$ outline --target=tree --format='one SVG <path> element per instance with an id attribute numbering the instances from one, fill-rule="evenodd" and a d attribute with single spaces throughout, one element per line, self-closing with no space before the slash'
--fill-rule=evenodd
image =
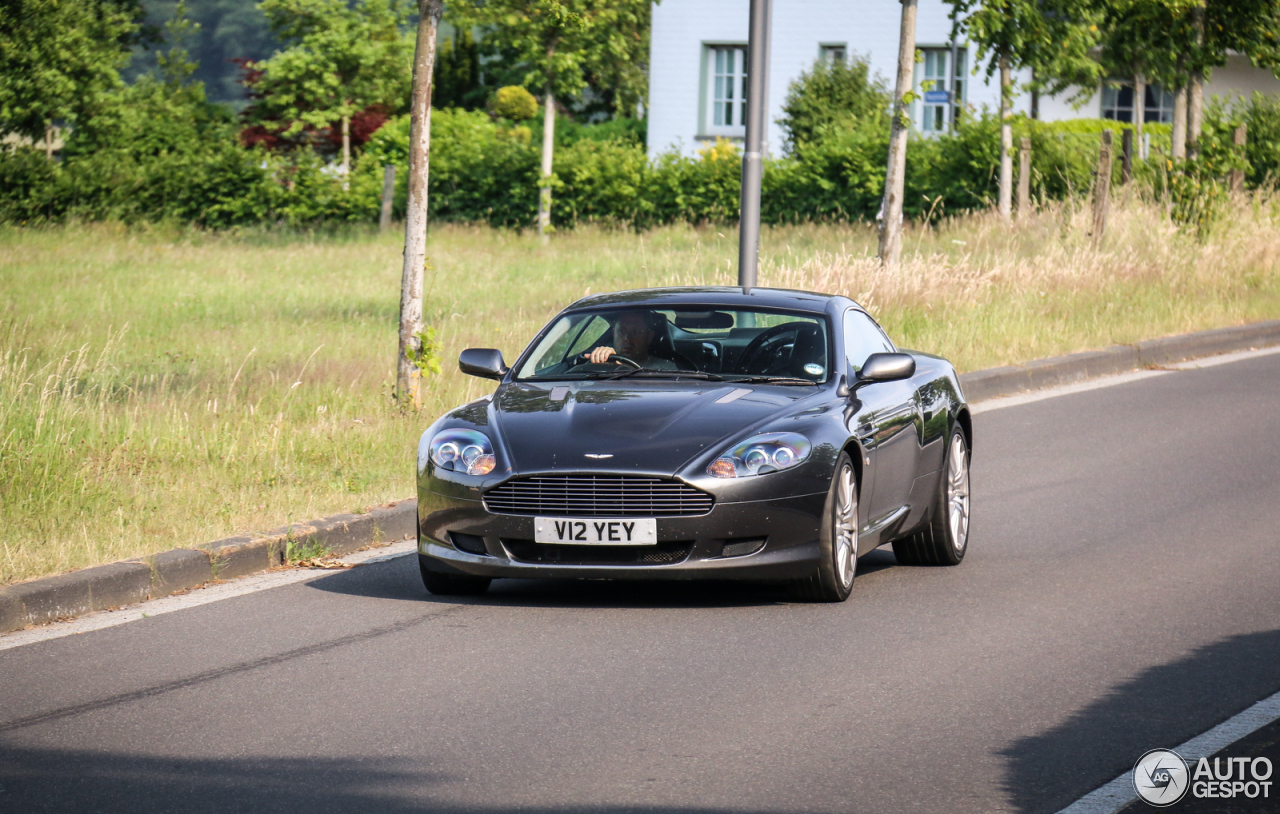
<path id="1" fill-rule="evenodd" d="M 1230 51 L 1246 55 L 1256 67 L 1280 68 L 1280 0 L 1094 0 L 1094 9 L 1103 16 L 1100 60 L 1107 74 L 1157 82 L 1178 94 L 1173 147 L 1175 158 L 1195 153 L 1202 125 L 1203 83 L 1213 68 L 1224 65 Z"/>
<path id="2" fill-rule="evenodd" d="M 909 96 L 912 92 L 912 77 L 915 53 L 915 35 L 917 11 L 917 0 L 901 0 L 902 8 L 898 61 L 884 194 L 881 210 L 879 242 L 879 257 L 884 267 L 895 268 L 900 260 L 906 156 L 910 125 L 907 110 L 912 100 Z"/>
<path id="3" fill-rule="evenodd" d="M 615 99 L 622 110 L 631 98 L 640 98 L 641 77 L 647 49 L 650 12 L 649 0 L 466 0 L 450 7 L 459 14 L 454 24 L 484 26 L 483 44 L 508 55 L 519 67 L 523 84 L 543 93 L 544 115 L 540 193 L 537 225 L 540 236 L 548 236 L 550 224 L 556 100 L 578 96 L 588 82 L 588 75 L 611 79 L 622 89 Z"/>
<path id="4" fill-rule="evenodd" d="M 419 19 L 413 65 L 410 110 L 410 133 L 408 179 L 408 198 L 406 210 L 397 370 L 397 395 L 401 405 L 417 410 L 420 405 L 421 366 L 424 361 L 422 314 L 423 281 L 426 265 L 426 229 L 427 225 L 432 81 L 436 54 L 436 34 L 443 10 L 442 0 L 418 0 Z"/>
<path id="5" fill-rule="evenodd" d="M 52 158 L 53 127 L 56 121 L 72 123 L 85 120 L 101 107 L 108 94 L 121 86 L 119 71 L 129 60 L 128 49 L 138 34 L 137 6 L 105 0 L 81 0 L 74 2 L 51 0 L 8 0 L 0 5 L 0 132 L 9 132 L 44 141 L 46 156 Z"/>
<path id="6" fill-rule="evenodd" d="M 342 176 L 349 175 L 351 152 L 350 127 L 352 116 L 377 103 L 391 109 L 402 109 L 410 78 L 407 67 L 411 45 L 400 29 L 407 20 L 407 9 L 401 0 L 358 0 L 352 7 L 342 0 L 263 0 L 261 7 L 274 33 L 287 46 L 267 60 L 250 65 L 261 73 L 253 89 L 259 97 L 254 114 L 262 119 L 288 122 L 287 135 L 299 133 L 306 127 L 325 128 L 340 124 L 342 136 Z"/>
<path id="7" fill-rule="evenodd" d="M 866 59 L 853 57 L 847 61 L 831 60 L 818 61 L 810 70 L 803 72 L 790 84 L 783 106 L 783 118 L 779 122 L 786 137 L 789 151 L 794 154 L 802 150 L 804 145 L 816 143 L 830 136 L 866 125 L 882 126 L 886 119 L 886 112 L 890 107 L 888 89 L 879 77 L 872 78 Z"/>
<path id="8" fill-rule="evenodd" d="M 1013 92 L 1012 71 L 1029 68 L 1033 71 L 1032 90 L 1058 94 L 1073 86 L 1078 89 L 1077 98 L 1091 94 L 1103 77 L 1102 67 L 1090 52 L 1099 44 L 1102 13 L 1096 6 L 1074 0 L 946 0 L 952 7 L 952 16 L 958 32 L 966 34 L 978 46 L 977 59 L 989 59 L 986 72 L 989 78 L 998 70 L 1000 78 L 1001 155 L 1000 160 L 999 211 L 1002 218 L 1011 219 L 1012 181 L 1012 130 L 1010 122 Z"/>

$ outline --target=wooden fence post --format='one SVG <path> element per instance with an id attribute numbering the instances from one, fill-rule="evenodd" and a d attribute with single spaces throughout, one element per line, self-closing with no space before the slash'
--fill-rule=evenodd
<path id="1" fill-rule="evenodd" d="M 1091 241 L 1094 248 L 1101 248 L 1105 231 L 1109 205 L 1109 191 L 1112 163 L 1112 133 L 1109 129 L 1101 132 L 1101 143 L 1097 171 L 1094 188 L 1093 214 L 1091 236 Z"/>
<path id="2" fill-rule="evenodd" d="M 1031 213 L 1030 194 L 1031 154 L 1031 142 L 1029 138 L 1025 137 L 1021 139 L 1020 150 L 1018 192 L 1018 219 L 1022 220 L 1029 217 Z"/>
<path id="3" fill-rule="evenodd" d="M 1132 179 L 1133 147 L 1134 145 L 1134 131 L 1131 129 L 1125 129 L 1122 138 L 1122 185 L 1126 185 L 1130 183 Z"/>
<path id="4" fill-rule="evenodd" d="M 382 192 L 380 222 L 380 231 L 385 232 L 391 227 L 393 201 L 395 186 L 395 167 L 392 163 L 384 167 L 384 183 Z"/>
<path id="5" fill-rule="evenodd" d="M 1235 146 L 1235 151 L 1238 155 L 1243 154 L 1247 139 L 1247 124 L 1241 124 L 1235 129 L 1233 142 Z M 1230 190 L 1233 194 L 1241 192 L 1244 186 L 1244 173 L 1242 169 L 1237 169 L 1232 171 L 1230 178 Z"/>

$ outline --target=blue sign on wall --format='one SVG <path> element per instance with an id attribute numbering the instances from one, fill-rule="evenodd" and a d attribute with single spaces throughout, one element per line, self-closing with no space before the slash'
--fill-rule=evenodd
<path id="1" fill-rule="evenodd" d="M 924 92 L 924 102 L 930 104 L 945 104 L 950 102 L 950 95 L 948 91 L 942 90 L 932 90 Z"/>

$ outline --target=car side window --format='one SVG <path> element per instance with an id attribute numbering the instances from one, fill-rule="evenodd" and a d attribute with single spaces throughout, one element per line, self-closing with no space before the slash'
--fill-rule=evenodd
<path id="1" fill-rule="evenodd" d="M 852 309 L 846 312 L 844 320 L 844 338 L 848 362 L 855 372 L 860 371 L 867 358 L 874 353 L 885 352 L 895 352 L 896 348 L 875 322 L 863 312 Z"/>
<path id="2" fill-rule="evenodd" d="M 611 323 L 606 319 L 598 315 L 593 315 L 578 334 L 571 347 L 562 359 L 571 357 L 589 350 L 600 340 L 611 327 Z"/>

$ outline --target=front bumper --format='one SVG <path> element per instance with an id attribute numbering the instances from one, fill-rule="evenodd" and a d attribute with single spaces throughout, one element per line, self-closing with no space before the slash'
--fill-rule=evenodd
<path id="1" fill-rule="evenodd" d="M 827 494 L 823 493 L 767 500 L 717 504 L 703 516 L 657 518 L 658 547 L 632 547 L 618 555 L 635 557 L 637 548 L 663 552 L 664 563 L 654 564 L 641 561 L 610 562 L 610 552 L 594 546 L 544 546 L 534 543 L 534 517 L 488 512 L 481 501 L 441 495 L 423 489 L 419 496 L 419 553 L 426 567 L 442 572 L 496 578 L 715 579 L 780 580 L 802 578 L 811 574 L 819 556 L 818 535 Z M 461 540 L 471 551 L 464 550 L 454 543 Z"/>

